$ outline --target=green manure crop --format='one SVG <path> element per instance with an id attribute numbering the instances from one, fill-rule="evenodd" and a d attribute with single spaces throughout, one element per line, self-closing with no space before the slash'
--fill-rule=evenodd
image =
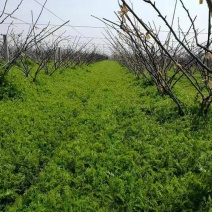
<path id="1" fill-rule="evenodd" d="M 52 77 L 40 74 L 36 83 L 32 83 L 15 69 L 8 74 L 7 79 L 9 84 L 7 93 L 3 91 L 0 106 L 0 211 L 71 211 L 75 212 L 100 211 L 104 212 L 121 211 L 212 211 L 212 203 L 211 199 L 212 191 L 212 151 L 211 136 L 212 122 L 210 114 L 206 117 L 200 117 L 192 113 L 192 109 L 188 110 L 187 115 L 179 116 L 175 107 L 171 100 L 160 96 L 154 86 L 146 86 L 145 80 L 135 80 L 133 75 L 117 63 L 112 61 L 103 61 L 88 66 L 56 73 Z M 187 99 L 192 98 L 179 89 L 179 93 Z"/>

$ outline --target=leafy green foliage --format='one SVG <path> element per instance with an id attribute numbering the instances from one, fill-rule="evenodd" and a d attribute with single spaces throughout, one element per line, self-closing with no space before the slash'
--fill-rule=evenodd
<path id="1" fill-rule="evenodd" d="M 146 86 L 146 82 L 141 80 L 135 80 L 132 74 L 127 73 L 125 69 L 115 62 L 109 61 L 104 61 L 85 67 L 56 73 L 51 77 L 41 73 L 36 84 L 13 71 L 8 74 L 8 81 L 15 79 L 13 83 L 20 93 L 16 98 L 3 98 L 0 102 L 1 125 L 0 138 L 0 211 L 103 211 L 208 211 L 212 208 L 211 195 L 211 182 L 212 163 L 210 159 L 212 155 L 211 135 L 212 121 L 210 117 L 199 117 L 189 112 L 183 117 L 178 115 L 171 100 L 159 95 L 153 86 Z M 190 101 L 187 93 L 179 90 L 180 94 Z"/>

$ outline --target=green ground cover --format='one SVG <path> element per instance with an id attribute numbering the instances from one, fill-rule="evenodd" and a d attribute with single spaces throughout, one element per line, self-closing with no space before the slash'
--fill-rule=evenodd
<path id="1" fill-rule="evenodd" d="M 71 211 L 75 212 L 100 211 L 104 212 L 121 211 L 209 211 L 212 206 L 211 196 L 212 192 L 212 142 L 211 134 L 212 124 L 211 113 L 206 117 L 200 117 L 194 113 L 195 106 L 188 108 L 187 114 L 182 117 L 178 116 L 175 106 L 170 100 L 159 95 L 153 86 L 147 86 L 145 81 L 137 80 L 124 68 L 112 61 L 105 61 L 73 70 L 66 70 L 51 77 L 40 74 L 35 84 L 15 70 L 8 74 L 8 86 L 0 90 L 0 203 L 0 211 Z M 189 88 L 181 89 L 179 86 L 177 91 L 185 101 L 190 102 L 194 95 L 188 92 Z"/>

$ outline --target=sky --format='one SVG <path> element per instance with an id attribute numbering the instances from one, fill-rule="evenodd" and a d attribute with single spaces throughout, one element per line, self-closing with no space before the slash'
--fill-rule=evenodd
<path id="1" fill-rule="evenodd" d="M 105 38 L 106 33 L 103 27 L 105 27 L 104 23 L 90 16 L 93 15 L 101 19 L 104 18 L 108 19 L 118 24 L 118 20 L 114 12 L 120 11 L 117 0 L 48 0 L 45 6 L 45 8 L 40 18 L 38 27 L 41 29 L 45 26 L 41 24 L 46 24 L 49 22 L 53 25 L 60 25 L 66 21 L 70 21 L 68 25 L 64 27 L 54 34 L 60 34 L 64 33 L 65 36 L 80 37 L 80 42 L 82 43 L 90 41 L 89 45 L 97 45 L 101 51 L 106 53 L 109 51 L 109 47 Z M 1 29 L 0 34 L 6 34 L 8 23 L 14 22 L 13 30 L 18 33 L 22 32 L 27 33 L 29 26 L 25 23 L 31 23 L 31 11 L 33 11 L 34 20 L 41 10 L 41 6 L 46 0 L 24 0 L 18 11 L 14 14 L 12 19 L 10 18 L 5 21 L 5 24 L 0 25 Z M 167 28 L 160 19 L 155 11 L 151 7 L 150 5 L 141 0 L 127 0 L 126 2 L 133 6 L 134 11 L 138 14 L 140 18 L 147 22 L 155 23 L 157 27 L 161 26 L 161 31 L 166 31 Z M 193 18 L 197 15 L 196 23 L 198 30 L 207 30 L 207 25 L 208 13 L 206 1 L 204 0 L 204 4 L 200 5 L 198 0 L 184 0 L 186 6 L 189 10 Z M 170 22 L 172 17 L 175 0 L 155 0 L 157 7 L 161 10 L 162 14 L 167 16 L 167 20 Z M 179 1 L 178 2 L 176 17 L 180 18 L 181 27 L 185 30 L 190 26 L 189 20 Z M 7 6 L 5 11 L 9 13 L 17 6 L 20 0 L 8 0 Z M 0 4 L 0 8 L 3 8 L 5 0 L 1 0 Z M 176 18 L 174 27 L 177 31 L 177 20 Z"/>

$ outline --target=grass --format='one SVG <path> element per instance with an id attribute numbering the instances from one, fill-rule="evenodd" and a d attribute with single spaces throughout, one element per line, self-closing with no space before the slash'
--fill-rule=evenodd
<path id="1" fill-rule="evenodd" d="M 112 61 L 104 61 L 78 69 L 55 73 L 52 77 L 40 74 L 36 84 L 21 76 L 16 69 L 7 76 L 13 95 L 5 94 L 0 102 L 0 127 L 0 211 L 87 211 L 188 211 L 208 211 L 212 208 L 211 193 L 212 162 L 210 160 L 212 153 L 211 135 L 212 121 L 210 117 L 199 117 L 188 110 L 187 115 L 180 117 L 172 101 L 159 95 L 153 86 L 146 87 L 144 81 L 138 80 L 124 68 Z M 177 90 L 182 97 L 186 96 L 187 101 L 191 101 L 185 88 Z"/>

